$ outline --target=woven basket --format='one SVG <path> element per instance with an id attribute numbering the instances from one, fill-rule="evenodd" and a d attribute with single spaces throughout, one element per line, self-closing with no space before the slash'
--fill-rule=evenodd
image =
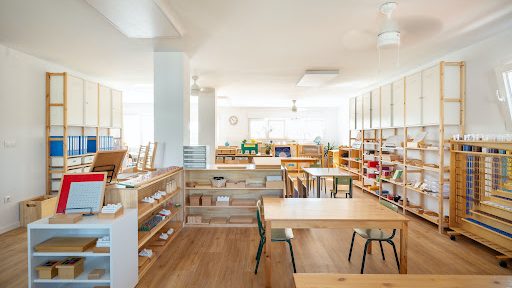
<path id="1" fill-rule="evenodd" d="M 225 187 L 227 181 L 228 180 L 224 178 L 220 179 L 211 178 L 210 180 L 212 187 L 219 188 Z"/>

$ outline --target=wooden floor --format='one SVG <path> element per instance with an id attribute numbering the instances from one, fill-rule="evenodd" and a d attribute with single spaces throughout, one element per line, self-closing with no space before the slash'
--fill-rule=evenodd
<path id="1" fill-rule="evenodd" d="M 262 262 L 258 275 L 254 275 L 255 257 L 259 239 L 256 228 L 185 228 L 158 261 L 139 282 L 138 287 L 153 287 L 157 288 L 172 287 L 263 287 L 264 275 L 264 266 Z M 495 257 L 497 253 L 461 236 L 454 242 L 445 235 L 438 234 L 436 227 L 419 218 L 412 216 L 409 231 L 408 269 L 410 274 L 512 274 L 512 270 L 499 267 Z M 298 272 L 322 272 L 359 273 L 364 242 L 357 238 L 351 262 L 347 261 L 351 235 L 351 230 L 294 230 L 295 237 L 293 241 L 296 263 Z M 26 232 L 22 228 L 0 235 L 0 287 L 27 287 Z M 288 248 L 282 243 L 273 243 L 273 287 L 292 287 L 292 269 Z M 374 253 L 367 256 L 365 273 L 397 273 L 391 247 L 385 245 L 386 262 L 382 260 L 378 246 L 374 247 Z M 374 197 L 355 190 L 355 197 Z"/>

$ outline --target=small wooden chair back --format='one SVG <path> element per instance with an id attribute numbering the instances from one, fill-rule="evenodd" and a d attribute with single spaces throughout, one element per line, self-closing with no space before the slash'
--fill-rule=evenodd
<path id="1" fill-rule="evenodd" d="M 304 184 L 301 178 L 299 177 L 297 178 L 298 186 L 298 197 L 301 198 L 307 198 L 306 186 Z"/>
<path id="2" fill-rule="evenodd" d="M 336 177 L 335 178 L 335 182 L 334 184 L 336 188 L 338 184 L 339 185 L 345 185 L 349 187 L 349 194 L 352 199 L 352 185 L 353 180 L 352 176 L 338 176 Z"/>

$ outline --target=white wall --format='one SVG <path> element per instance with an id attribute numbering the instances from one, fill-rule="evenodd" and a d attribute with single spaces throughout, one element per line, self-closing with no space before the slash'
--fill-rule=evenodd
<path id="1" fill-rule="evenodd" d="M 337 107 L 308 108 L 304 111 L 300 111 L 296 113 L 291 112 L 291 108 L 259 108 L 237 107 L 218 107 L 217 112 L 217 117 L 218 121 L 217 126 L 217 145 L 223 145 L 227 141 L 232 145 L 239 145 L 243 139 L 249 139 L 249 118 L 283 118 L 290 119 L 295 117 L 306 118 L 324 119 L 326 124 L 324 137 L 321 142 L 335 142 L 336 145 L 339 145 L 342 133 L 338 128 L 338 123 L 340 120 L 338 116 L 339 111 Z M 228 118 L 233 115 L 237 116 L 239 120 L 237 125 L 230 125 Z M 313 142 L 313 139 L 308 140 Z"/>
<path id="2" fill-rule="evenodd" d="M 66 71 L 80 77 L 89 78 L 63 67 L 8 48 L 0 44 L 0 181 L 0 233 L 10 230 L 19 226 L 19 201 L 45 194 L 45 152 L 45 88 L 45 72 L 61 72 Z M 14 147 L 6 147 L 5 141 L 15 143 Z M 12 197 L 9 203 L 4 203 L 4 197 L 8 196 Z"/>
<path id="3" fill-rule="evenodd" d="M 210 150 L 208 162 L 215 163 L 215 155 L 214 150 L 216 146 L 216 125 L 217 119 L 216 112 L 217 108 L 216 105 L 216 101 L 215 90 L 211 88 L 211 91 L 198 93 L 198 145 L 207 145 Z"/>

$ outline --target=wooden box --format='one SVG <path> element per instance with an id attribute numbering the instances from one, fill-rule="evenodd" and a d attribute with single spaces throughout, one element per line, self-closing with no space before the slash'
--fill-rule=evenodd
<path id="1" fill-rule="evenodd" d="M 224 157 L 216 157 L 215 160 L 215 164 L 224 164 Z"/>
<path id="2" fill-rule="evenodd" d="M 57 201 L 57 197 L 55 196 L 44 195 L 33 198 L 20 202 L 20 222 L 21 226 L 26 227 L 26 225 L 42 218 L 49 217 L 55 214 Z"/>
<path id="3" fill-rule="evenodd" d="M 97 237 L 53 237 L 35 246 L 35 251 L 38 252 L 83 252 L 94 246 L 97 240 Z"/>
<path id="4" fill-rule="evenodd" d="M 100 279 L 105 273 L 105 269 L 95 269 L 88 273 L 88 279 Z"/>
<path id="5" fill-rule="evenodd" d="M 49 224 L 72 224 L 78 222 L 83 218 L 82 214 L 57 214 L 49 218 Z"/>
<path id="6" fill-rule="evenodd" d="M 246 182 L 244 181 L 240 181 L 228 180 L 226 183 L 226 188 L 245 188 L 246 186 Z"/>
<path id="7" fill-rule="evenodd" d="M 224 162 L 226 164 L 239 164 L 238 159 L 234 157 L 225 157 Z"/>
<path id="8" fill-rule="evenodd" d="M 266 184 L 266 188 L 268 188 L 283 189 L 284 187 L 284 181 L 267 181 Z"/>
<path id="9" fill-rule="evenodd" d="M 237 160 L 238 164 L 249 164 L 250 162 L 249 163 L 249 158 L 247 157 L 238 157 Z"/>
<path id="10" fill-rule="evenodd" d="M 98 218 L 105 219 L 114 219 L 124 214 L 124 209 L 122 207 L 119 209 L 114 213 L 100 213 L 98 214 Z"/>
<path id="11" fill-rule="evenodd" d="M 256 200 L 252 199 L 233 199 L 231 203 L 232 206 L 256 206 Z"/>
<path id="12" fill-rule="evenodd" d="M 383 154 L 382 156 L 382 160 L 387 161 L 399 161 L 401 160 L 401 156 L 400 155 L 392 154 Z"/>
<path id="13" fill-rule="evenodd" d="M 246 179 L 246 187 L 249 188 L 261 188 L 266 187 L 265 184 L 265 179 L 263 178 L 248 178 L 250 179 Z"/>
<path id="14" fill-rule="evenodd" d="M 202 195 L 201 198 L 201 205 L 204 206 L 212 206 L 212 196 L 208 195 Z"/>
<path id="15" fill-rule="evenodd" d="M 202 195 L 200 194 L 194 194 L 189 196 L 189 200 L 190 206 L 200 206 L 200 200 Z"/>
<path id="16" fill-rule="evenodd" d="M 192 215 L 187 215 L 187 223 L 190 224 L 202 224 L 202 216 L 200 215 L 196 215 L 190 214 Z"/>
<path id="17" fill-rule="evenodd" d="M 38 277 L 41 279 L 51 279 L 58 275 L 58 271 L 56 267 L 60 262 L 58 261 L 48 261 L 42 265 L 35 268 L 38 272 Z"/>
<path id="18" fill-rule="evenodd" d="M 64 261 L 60 263 L 56 266 L 58 270 L 58 275 L 60 279 L 74 279 L 82 273 L 83 273 L 84 269 L 84 258 L 82 257 L 71 257 L 64 260 Z"/>

